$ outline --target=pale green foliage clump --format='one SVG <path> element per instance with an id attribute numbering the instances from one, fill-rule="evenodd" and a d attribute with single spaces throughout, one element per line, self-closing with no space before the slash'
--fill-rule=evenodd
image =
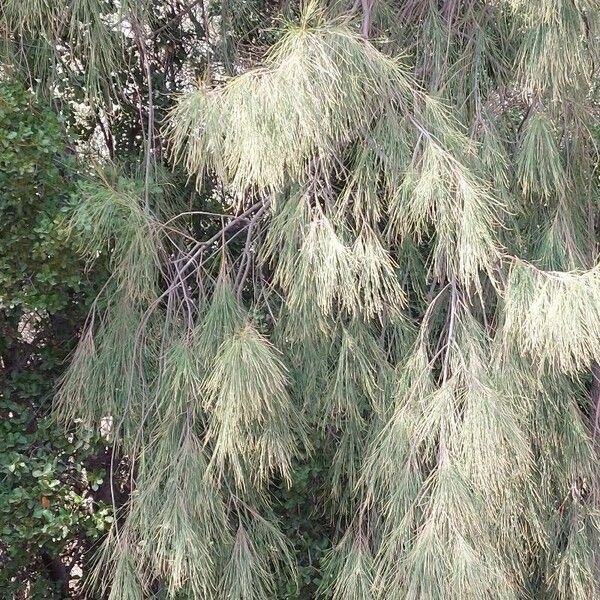
<path id="1" fill-rule="evenodd" d="M 600 307 L 597 301 L 600 290 L 600 274 L 597 268 L 584 272 L 545 272 L 527 264 L 517 263 L 512 267 L 505 299 L 506 306 L 505 337 L 507 344 L 515 344 L 517 351 L 528 354 L 542 367 L 549 367 L 562 373 L 574 373 L 586 369 L 593 360 L 600 360 Z"/>
<path id="2" fill-rule="evenodd" d="M 597 8 L 593 2 L 586 0 L 574 3 L 567 0 L 541 0 L 537 3 L 517 2 L 517 12 L 524 20 L 526 28 L 518 58 L 518 64 L 526 91 L 535 94 L 548 94 L 554 99 L 562 99 L 566 95 L 585 90 L 591 81 L 594 50 L 590 34 L 596 31 L 598 20 Z"/>
<path id="3" fill-rule="evenodd" d="M 144 318 L 145 304 L 156 297 L 162 259 L 160 237 L 155 219 L 144 211 L 141 199 L 141 188 L 135 180 L 123 178 L 115 183 L 104 177 L 99 181 L 90 182 L 82 190 L 83 201 L 74 206 L 67 224 L 70 229 L 78 232 L 83 252 L 90 260 L 107 257 L 112 274 L 89 317 L 83 335 L 56 399 L 56 409 L 61 420 L 66 423 L 82 418 L 85 424 L 97 423 L 105 417 L 112 419 L 112 436 L 123 426 L 130 435 L 139 427 L 145 395 L 144 379 L 150 377 L 156 357 L 153 349 L 154 339 L 147 344 L 147 337 L 140 334 L 140 323 Z M 149 331 L 155 324 L 153 318 L 147 324 Z M 100 302 L 105 305 L 104 311 L 99 309 Z"/>
<path id="4" fill-rule="evenodd" d="M 426 142 L 417 171 L 409 171 L 399 189 L 398 200 L 390 212 L 391 227 L 400 234 L 409 233 L 422 240 L 431 223 L 435 223 L 434 273 L 440 278 L 449 275 L 467 283 L 477 278 L 479 272 L 485 270 L 491 277 L 496 262 L 500 255 L 500 249 L 494 232 L 500 224 L 500 216 L 504 209 L 501 203 L 490 195 L 481 182 L 435 142 Z"/>
<path id="5" fill-rule="evenodd" d="M 555 131 L 547 116 L 538 111 L 527 119 L 518 156 L 518 175 L 525 195 L 535 193 L 544 198 L 561 197 L 566 191 L 566 178 Z"/>
<path id="6" fill-rule="evenodd" d="M 271 597 L 275 592 L 275 582 L 272 569 L 273 565 L 286 565 L 293 568 L 290 550 L 287 540 L 283 537 L 266 522 L 261 520 L 257 520 L 252 523 L 250 533 L 241 524 L 236 534 L 231 558 L 226 567 L 221 589 L 222 595 L 233 600 L 260 600 Z"/>
<path id="7" fill-rule="evenodd" d="M 368 318 L 381 313 L 384 308 L 395 310 L 404 304 L 405 298 L 395 272 L 395 265 L 374 232 L 365 227 L 362 234 L 350 245 L 338 236 L 333 225 L 325 216 L 321 215 L 313 218 L 306 226 L 300 248 L 290 272 L 285 273 L 286 264 L 281 262 L 277 271 L 282 287 L 288 290 L 291 309 L 301 311 L 307 303 L 316 301 L 322 312 L 328 315 L 335 308 L 341 306 L 350 313 Z"/>
<path id="8" fill-rule="evenodd" d="M 170 592 L 174 594 L 184 587 L 197 596 L 209 594 L 217 586 L 218 558 L 213 551 L 217 548 L 224 549 L 229 541 L 227 533 L 226 507 L 213 482 L 206 475 L 207 459 L 199 437 L 193 433 L 193 418 L 187 413 L 165 436 L 157 426 L 156 433 L 163 437 L 154 440 L 150 448 L 158 458 L 145 466 L 140 475 L 139 496 L 135 497 L 131 512 L 125 524 L 123 535 L 128 535 L 137 540 L 135 551 L 137 561 L 146 566 L 144 576 L 149 581 L 157 574 L 163 576 Z"/>
<path id="9" fill-rule="evenodd" d="M 73 208 L 68 225 L 69 229 L 79 233 L 82 254 L 93 259 L 109 251 L 112 275 L 119 290 L 134 302 L 143 299 L 152 299 L 155 295 L 158 273 L 161 263 L 158 224 L 144 209 L 139 182 L 122 178 L 112 182 L 107 176 L 102 176 L 102 182 L 85 185 L 81 190 L 81 201 Z"/>
<path id="10" fill-rule="evenodd" d="M 173 113 L 171 134 L 175 156 L 183 158 L 190 173 L 202 173 L 209 165 L 236 189 L 245 189 L 256 185 L 261 190 L 278 190 L 288 178 L 303 180 L 314 156 L 330 165 L 341 145 L 352 140 L 366 122 L 388 110 L 399 110 L 410 102 L 413 88 L 408 74 L 399 62 L 379 52 L 345 27 L 325 23 L 314 2 L 300 24 L 289 27 L 283 37 L 270 51 L 264 65 L 229 81 L 222 87 L 211 90 L 203 88 L 184 97 Z M 201 113 L 203 122 L 196 121 Z"/>
<path id="11" fill-rule="evenodd" d="M 331 597 L 335 600 L 372 600 L 373 574 L 374 570 L 373 559 L 368 544 L 368 540 L 361 536 L 353 539 L 350 531 L 344 538 L 334 553 L 330 555 L 328 568 L 339 573 L 333 586 Z"/>
<path id="12" fill-rule="evenodd" d="M 210 415 L 207 437 L 214 447 L 211 462 L 218 471 L 222 472 L 226 464 L 230 465 L 237 483 L 243 486 L 249 472 L 257 483 L 265 480 L 276 471 L 286 478 L 290 477 L 291 460 L 297 450 L 293 432 L 302 433 L 302 423 L 286 391 L 287 380 L 284 367 L 267 341 L 251 325 L 245 325 L 222 344 L 211 368 L 205 384 L 206 393 L 205 408 Z"/>
<path id="13" fill-rule="evenodd" d="M 204 367 L 209 368 L 213 359 L 224 341 L 232 336 L 236 330 L 241 329 L 246 321 L 246 315 L 231 290 L 231 285 L 227 276 L 221 273 L 214 290 L 211 301 L 202 319 L 202 326 L 198 334 L 196 349 L 199 355 L 200 360 L 204 360 Z"/>
<path id="14" fill-rule="evenodd" d="M 69 425 L 74 420 L 82 419 L 85 426 L 100 422 L 105 416 L 119 420 L 124 418 L 129 406 L 139 406 L 142 400 L 140 386 L 137 378 L 139 366 L 136 361 L 135 341 L 142 313 L 126 300 L 111 304 L 110 312 L 103 318 L 94 315 L 90 321 L 65 375 L 64 382 L 57 395 L 55 402 L 55 407 L 60 420 Z M 135 430 L 136 426 L 135 421 L 128 421 L 129 434 Z M 100 321 L 96 328 L 96 318 Z"/>
<path id="15" fill-rule="evenodd" d="M 359 474 L 359 469 L 364 451 L 369 423 L 374 412 L 377 420 L 386 413 L 391 377 L 391 368 L 375 338 L 371 329 L 363 322 L 353 321 L 347 329 L 342 326 L 336 360 L 324 393 L 322 412 L 323 416 L 323 427 L 332 426 L 337 429 L 339 437 L 338 446 L 332 462 L 332 491 L 335 496 L 341 497 L 349 492 L 343 486 L 352 488 L 356 484 Z"/>

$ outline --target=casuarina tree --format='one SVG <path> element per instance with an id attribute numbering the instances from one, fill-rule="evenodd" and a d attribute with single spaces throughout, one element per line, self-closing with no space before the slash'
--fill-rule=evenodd
<path id="1" fill-rule="evenodd" d="M 97 172 L 85 179 L 67 225 L 90 261 L 102 255 L 113 273 L 97 298 L 55 399 L 55 415 L 67 428 L 100 431 L 128 471 L 131 490 L 89 571 L 89 588 L 114 600 L 157 598 L 264 600 L 321 595 L 338 600 L 514 600 L 528 598 L 587 600 L 599 597 L 598 432 L 600 425 L 600 272 L 598 265 L 597 76 L 600 7 L 591 0 L 347 0 L 298 3 L 249 1 L 166 3 L 77 0 L 69 3 L 5 2 L 6 63 L 16 73 L 28 72 L 33 87 L 64 102 L 78 101 L 97 116 Z M 300 488 L 307 516 L 328 538 L 330 549 L 316 567 L 319 591 L 294 583 L 307 558 L 301 530 L 287 526 L 285 507 L 305 467 L 322 465 L 318 486 Z M 123 143 L 126 122 L 139 133 Z"/>

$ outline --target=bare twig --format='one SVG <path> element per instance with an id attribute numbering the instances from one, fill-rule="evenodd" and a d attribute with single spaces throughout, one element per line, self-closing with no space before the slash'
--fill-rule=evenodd
<path id="1" fill-rule="evenodd" d="M 247 232 L 245 244 L 240 267 L 234 287 L 236 294 L 240 299 L 242 290 L 250 269 L 251 261 L 253 235 L 256 224 L 261 214 L 257 213 L 249 225 Z"/>
<path id="2" fill-rule="evenodd" d="M 372 19 L 372 13 L 374 2 L 376 0 L 361 0 L 361 3 L 363 15 L 362 27 L 361 29 L 363 37 L 368 39 L 370 35 Z"/>

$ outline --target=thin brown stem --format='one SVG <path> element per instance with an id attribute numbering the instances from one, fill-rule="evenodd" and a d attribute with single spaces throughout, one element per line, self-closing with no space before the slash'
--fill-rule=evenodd
<path id="1" fill-rule="evenodd" d="M 363 18 L 361 30 L 362 34 L 365 39 L 369 38 L 371 30 L 373 8 L 375 0 L 361 0 L 362 11 L 363 13 Z"/>

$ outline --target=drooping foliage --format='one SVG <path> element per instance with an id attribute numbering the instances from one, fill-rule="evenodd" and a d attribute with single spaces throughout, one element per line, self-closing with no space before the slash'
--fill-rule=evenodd
<path id="1" fill-rule="evenodd" d="M 256 600 L 313 597 L 318 593 L 336 600 L 515 600 L 528 597 L 585 600 L 598 596 L 599 541 L 597 430 L 600 422 L 600 288 L 597 261 L 596 72 L 600 11 L 595 2 L 492 0 L 428 1 L 340 0 L 302 3 L 192 3 L 176 12 L 139 2 L 116 6 L 77 2 L 65 6 L 71 25 L 37 5 L 8 3 L 2 21 L 8 30 L 47 41 L 58 64 L 18 50 L 16 37 L 6 40 L 7 65 L 34 73 L 42 93 L 56 70 L 67 91 L 86 81 L 84 101 L 95 111 L 109 158 L 81 187 L 68 224 L 88 260 L 107 259 L 112 275 L 95 302 L 55 400 L 55 415 L 68 429 L 102 432 L 129 461 L 132 493 L 96 557 L 89 588 L 113 600 L 153 597 Z M 141 134 L 123 146 L 110 130 L 128 113 Z M 168 77 L 161 79 L 155 69 L 166 55 L 162 35 L 178 50 Z M 130 82 L 120 76 L 128 59 L 137 65 Z M 305 536 L 325 537 L 330 550 L 307 542 Z"/>

